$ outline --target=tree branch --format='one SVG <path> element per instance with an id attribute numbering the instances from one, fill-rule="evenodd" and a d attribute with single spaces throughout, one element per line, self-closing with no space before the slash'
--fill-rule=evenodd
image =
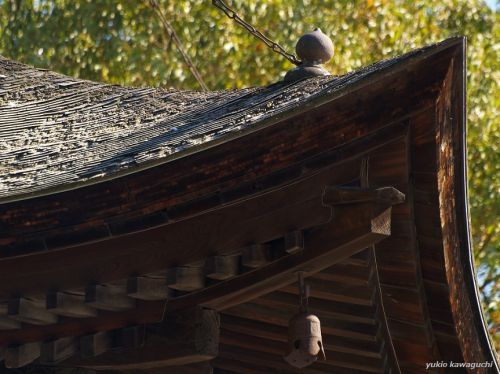
<path id="1" fill-rule="evenodd" d="M 167 20 L 160 7 L 156 0 L 152 0 L 146 1 L 155 12 L 158 16 L 163 26 L 163 30 L 168 39 L 174 43 L 181 54 L 186 64 L 197 81 L 200 85 L 203 91 L 208 91 L 208 88 L 204 82 L 202 77 L 189 56 L 184 49 L 181 41 L 172 26 Z"/>

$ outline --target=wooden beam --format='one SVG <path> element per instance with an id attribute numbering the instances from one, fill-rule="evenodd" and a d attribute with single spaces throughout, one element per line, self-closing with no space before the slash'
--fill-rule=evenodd
<path id="1" fill-rule="evenodd" d="M 307 251 L 290 254 L 270 263 L 266 266 L 248 272 L 237 277 L 172 300 L 167 305 L 167 310 L 176 310 L 199 304 L 215 310 L 223 310 L 242 303 L 290 284 L 296 281 L 296 272 L 301 271 L 311 274 L 327 268 L 344 259 L 349 257 L 358 252 L 390 235 L 391 209 L 389 204 L 372 202 L 336 206 L 333 217 L 330 223 L 311 230 L 303 241 Z M 328 193 L 323 197 L 328 199 Z"/>
<path id="2" fill-rule="evenodd" d="M 146 332 L 144 344 L 132 349 L 126 348 L 116 349 L 103 353 L 103 348 L 99 350 L 102 354 L 96 357 L 74 358 L 64 362 L 64 366 L 78 366 L 90 368 L 96 370 L 118 370 L 149 369 L 185 365 L 209 361 L 218 355 L 218 351 L 220 328 L 220 320 L 217 312 L 200 307 L 167 316 L 165 322 L 149 326 Z"/>
<path id="3" fill-rule="evenodd" d="M 128 296 L 125 282 L 121 282 L 124 284 L 103 284 L 91 283 L 86 287 L 85 301 L 88 305 L 98 309 L 113 311 L 121 311 L 133 308 L 135 307 L 135 300 L 129 297 Z"/>
<path id="4" fill-rule="evenodd" d="M 325 191 L 324 203 L 330 205 L 353 204 L 371 202 L 387 205 L 393 205 L 401 203 L 405 201 L 405 195 L 393 187 L 370 188 L 350 187 L 339 187 L 328 187 Z"/>
<path id="5" fill-rule="evenodd" d="M 171 292 L 168 286 L 165 277 L 161 278 L 157 277 L 141 276 L 133 276 L 128 278 L 127 283 L 127 292 L 128 296 L 136 299 L 147 300 L 167 300 L 171 296 Z"/>
<path id="6" fill-rule="evenodd" d="M 45 364 L 52 364 L 60 362 L 76 354 L 79 350 L 79 342 L 77 338 L 73 337 L 67 337 L 54 340 L 48 341 L 42 343 L 41 348 L 40 363 Z"/>
<path id="7" fill-rule="evenodd" d="M 356 305 L 313 297 L 309 297 L 309 309 L 313 314 L 329 316 L 341 320 L 371 324 L 375 324 L 375 308 L 371 306 Z M 288 309 L 292 306 L 296 308 L 299 298 L 298 294 L 292 294 L 280 290 L 262 296 L 253 300 L 252 303 L 259 304 L 265 306 Z"/>
<path id="8" fill-rule="evenodd" d="M 0 330 L 15 330 L 20 328 L 21 326 L 20 322 L 16 320 L 6 316 L 0 316 Z"/>
<path id="9" fill-rule="evenodd" d="M 292 316 L 297 313 L 297 308 L 270 307 L 265 305 L 259 305 L 249 302 L 233 307 L 224 311 L 224 313 L 235 316 L 267 323 L 267 322 L 285 327 L 289 326 L 289 321 Z M 340 320 L 332 316 L 321 315 L 321 325 L 323 334 L 328 334 L 334 336 L 339 336 L 347 338 L 365 341 L 375 341 L 376 337 L 377 326 L 372 323 L 363 323 Z"/>
<path id="10" fill-rule="evenodd" d="M 8 316 L 20 322 L 37 325 L 48 325 L 57 323 L 58 319 L 58 316 L 46 310 L 44 301 L 27 299 L 21 297 L 19 298 L 13 298 L 8 301 Z"/>
<path id="11" fill-rule="evenodd" d="M 23 257 L 21 262 L 18 257 L 5 258 L 0 261 L 0 297 L 9 297 L 13 291 L 29 294 L 38 292 L 45 293 L 56 284 L 59 289 L 73 289 L 94 281 L 102 284 L 118 279 L 125 279 L 132 274 L 146 274 L 207 258 L 212 255 L 228 253 L 253 242 L 261 243 L 278 238 L 291 227 L 301 229 L 315 226 L 326 222 L 330 216 L 330 209 L 323 206 L 321 202 L 323 176 L 314 176 L 297 183 L 253 196 L 240 201 L 225 205 L 198 215 L 146 230 L 55 251 L 46 251 Z M 337 175 L 327 178 L 333 181 L 342 179 Z M 14 274 L 10 269 L 19 269 Z M 166 242 L 170 248 L 165 250 Z M 193 226 L 201 229 L 193 230 Z"/>
<path id="12" fill-rule="evenodd" d="M 231 315 L 227 314 L 221 314 L 221 337 L 228 331 L 234 332 L 276 341 L 287 342 L 288 336 L 288 326 L 286 326 L 270 323 L 269 321 L 263 322 Z M 359 340 L 340 336 L 327 334 L 323 330 L 322 334 L 325 350 L 349 353 L 364 357 L 381 358 L 380 347 L 378 343 L 374 341 Z"/>
<path id="13" fill-rule="evenodd" d="M 248 349 L 221 344 L 220 354 L 216 360 L 223 362 L 222 359 L 227 359 L 239 362 L 239 366 L 254 365 L 258 365 L 263 367 L 267 367 L 265 373 L 273 372 L 269 368 L 275 371 L 288 373 L 307 374 L 324 374 L 324 372 L 320 370 L 315 370 L 317 364 L 310 367 L 300 369 L 294 368 L 284 361 L 281 353 L 280 355 L 267 353 L 252 351 Z M 344 373 L 341 371 L 332 371 L 335 373 Z M 350 372 L 348 373 L 352 374 L 354 373 Z"/>
<path id="14" fill-rule="evenodd" d="M 145 326 L 132 326 L 124 328 L 110 331 L 104 331 L 83 336 L 79 338 L 71 337 L 58 339 L 44 342 L 41 347 L 40 363 L 44 364 L 55 364 L 70 359 L 78 353 L 85 358 L 97 356 L 112 349 L 124 348 L 133 349 L 139 347 L 144 344 L 145 330 Z"/>
<path id="15" fill-rule="evenodd" d="M 256 362 L 250 363 L 243 363 L 240 361 L 227 358 L 228 357 L 222 358 L 219 357 L 211 362 L 216 374 L 251 374 L 276 373 L 285 374 L 296 373 L 292 367 L 292 371 L 285 371 L 283 370 L 277 371 L 273 368 L 263 366 Z"/>
<path id="16" fill-rule="evenodd" d="M 238 347 L 252 351 L 273 354 L 280 356 L 287 350 L 287 341 L 280 341 L 265 339 L 251 335 L 225 331 L 221 336 L 221 344 L 233 347 Z M 325 346 L 327 361 L 323 364 L 355 369 L 371 372 L 382 373 L 383 371 L 382 367 L 383 361 L 381 357 L 378 358 L 364 357 L 361 361 L 359 356 L 350 353 L 327 350 Z"/>
<path id="17" fill-rule="evenodd" d="M 293 186 L 294 192 L 289 191 L 279 197 L 274 195 L 276 191 L 265 193 L 267 204 L 300 208 L 297 212 L 309 228 L 314 225 L 320 215 L 325 224 L 306 230 L 305 241 L 305 251 L 288 255 L 274 261 L 263 267 L 184 296 L 170 300 L 166 308 L 168 312 L 188 308 L 200 304 L 217 310 L 249 300 L 296 281 L 296 271 L 304 271 L 309 274 L 321 270 L 345 259 L 389 235 L 390 231 L 390 210 L 381 211 L 380 206 L 373 203 L 347 204 L 335 206 L 333 216 L 331 208 L 321 203 L 325 188 L 318 184 L 317 179 L 303 184 L 299 183 Z M 132 323 L 149 323 L 161 320 L 166 305 L 160 302 L 148 301 L 147 305 L 140 303 L 139 308 L 115 315 L 105 315 L 87 320 L 85 331 L 78 322 L 67 321 L 64 326 L 55 325 L 47 329 L 31 329 L 20 335 L 6 332 L 0 335 L 0 342 L 23 341 L 43 340 L 46 335 L 63 337 L 67 329 L 84 333 L 91 328 L 95 331 L 108 328 L 120 328 Z M 304 228 L 293 224 L 283 226 L 284 221 L 278 222 L 276 218 L 263 221 L 263 216 L 258 216 L 256 227 L 259 234 L 252 239 L 265 237 L 269 240 L 280 238 L 293 227 Z M 237 248 L 242 241 L 248 242 L 250 228 L 233 226 L 235 230 L 231 236 L 238 239 L 231 239 L 232 245 L 226 248 Z M 216 217 L 209 216 L 211 220 L 227 219 L 234 223 L 237 218 L 219 211 Z M 264 201 L 251 199 L 255 205 L 251 205 L 244 207 L 251 211 Z M 262 227 L 277 229 L 273 235 L 259 231 Z M 298 196 L 307 198 L 308 204 L 304 205 L 294 199 Z M 189 250 L 196 253 L 200 249 L 196 245 Z M 324 180 L 333 176 L 317 174 Z M 286 212 L 286 216 L 292 214 L 293 209 Z M 285 187 L 277 192 L 285 191 L 289 187 Z M 238 203 L 231 206 L 241 208 Z M 186 223 L 191 220 L 187 219 L 180 222 Z M 206 251 L 213 253 L 213 248 Z M 320 195 L 314 194 L 318 190 Z"/>
<path id="18" fill-rule="evenodd" d="M 62 316 L 76 318 L 85 318 L 97 316 L 97 310 L 89 305 L 85 303 L 85 292 L 59 291 L 54 291 L 47 294 L 46 306 L 49 312 Z"/>
<path id="19" fill-rule="evenodd" d="M 198 363 L 187 365 L 172 367 L 168 367 L 168 372 L 178 374 L 214 374 L 213 368 L 211 364 L 207 362 Z M 161 373 L 158 370 L 157 373 Z M 218 374 L 220 373 L 215 373 Z"/>
<path id="20" fill-rule="evenodd" d="M 4 363 L 6 368 L 19 368 L 29 364 L 40 356 L 40 342 L 34 342 L 20 345 L 13 347 L 7 349 L 4 354 Z"/>
<path id="21" fill-rule="evenodd" d="M 353 304 L 357 306 L 369 306 L 373 305 L 375 294 L 375 290 L 365 285 L 347 285 L 343 283 L 314 279 L 316 278 L 308 278 L 307 282 L 310 286 L 310 296 L 314 298 L 322 299 L 339 302 Z M 298 287 L 293 283 L 282 288 L 281 291 L 295 295 L 298 297 L 299 293 Z"/>

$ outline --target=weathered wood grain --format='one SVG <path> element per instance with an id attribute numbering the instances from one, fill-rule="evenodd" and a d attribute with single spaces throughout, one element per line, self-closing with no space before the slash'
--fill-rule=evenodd
<path id="1" fill-rule="evenodd" d="M 47 310 L 52 313 L 62 316 L 76 318 L 84 318 L 97 316 L 97 310 L 85 303 L 85 292 L 63 291 L 49 291 L 46 302 Z"/>
<path id="2" fill-rule="evenodd" d="M 19 368 L 24 366 L 32 362 L 37 359 L 40 355 L 40 342 L 35 342 L 33 343 L 29 343 L 7 348 L 4 353 L 4 363 L 5 367 L 10 369 Z"/>
<path id="3" fill-rule="evenodd" d="M 166 271 L 165 273 L 165 277 L 134 276 L 128 278 L 127 283 L 127 295 L 130 297 L 143 300 L 167 300 L 172 295 L 168 287 L 166 277 Z"/>
<path id="4" fill-rule="evenodd" d="M 173 289 L 184 291 L 192 291 L 200 289 L 205 286 L 205 271 L 203 266 L 181 266 L 173 268 L 166 270 L 166 282 L 167 286 Z"/>
<path id="5" fill-rule="evenodd" d="M 93 308 L 111 311 L 121 311 L 134 308 L 136 304 L 134 299 L 128 296 L 125 282 L 121 282 L 121 284 L 103 284 L 91 283 L 86 287 L 85 296 L 85 303 Z"/>
<path id="6" fill-rule="evenodd" d="M 81 366 L 101 370 L 114 370 L 149 369 L 190 364 L 208 361 L 217 356 L 219 344 L 220 320 L 217 312 L 201 308 L 196 308 L 168 316 L 163 323 L 149 326 L 146 332 L 146 337 L 143 344 L 133 349 L 122 348 L 104 353 L 104 349 L 98 349 L 102 354 L 92 358 L 88 356 L 84 359 L 75 358 L 67 361 L 63 364 Z M 93 352 L 97 351 L 95 336 L 93 334 Z M 110 346 L 106 344 L 107 349 Z"/>
<path id="7" fill-rule="evenodd" d="M 58 319 L 57 315 L 54 314 L 47 310 L 46 311 L 44 300 L 34 300 L 20 297 L 18 298 L 11 298 L 8 302 L 8 317 L 20 322 L 37 325 L 48 325 L 57 323 Z"/>
<path id="8" fill-rule="evenodd" d="M 113 338 L 111 332 L 107 331 L 102 331 L 80 337 L 79 342 L 80 350 L 80 354 L 82 358 L 88 358 L 101 355 L 109 350 L 113 347 Z"/>
<path id="9" fill-rule="evenodd" d="M 303 232 L 298 230 L 296 230 L 286 234 L 285 238 L 285 251 L 289 253 L 293 253 L 295 252 L 304 250 L 304 241 Z"/>
<path id="10" fill-rule="evenodd" d="M 243 265 L 250 268 L 258 268 L 263 266 L 270 262 L 269 247 L 263 244 L 252 244 L 252 245 L 242 248 L 241 253 L 242 251 L 241 260 Z"/>
<path id="11" fill-rule="evenodd" d="M 79 352 L 79 339 L 75 337 L 67 337 L 69 338 L 64 338 L 48 341 L 42 343 L 41 347 L 40 362 L 43 364 L 54 364 L 64 360 L 71 357 Z"/>
<path id="12" fill-rule="evenodd" d="M 348 257 L 381 240 L 390 234 L 390 207 L 380 213 L 372 203 L 357 204 L 353 207 L 342 207 L 338 208 L 332 222 L 317 228 L 306 237 L 304 245 L 308 248 L 308 251 L 290 254 L 270 263 L 266 266 L 255 269 L 238 277 L 180 297 L 167 304 L 167 310 L 176 310 L 199 304 L 218 310 L 225 309 L 278 289 L 296 281 L 296 271 L 305 271 L 311 274 L 326 268 L 343 259 Z M 371 296 L 364 301 L 365 305 L 371 305 Z M 356 217 L 355 221 L 351 217 Z"/>
<path id="13" fill-rule="evenodd" d="M 217 280 L 225 280 L 233 277 L 239 274 L 240 270 L 240 254 L 235 254 L 221 255 L 210 257 L 207 261 L 205 270 L 206 272 L 206 277 Z"/>
<path id="14" fill-rule="evenodd" d="M 315 364 L 303 373 L 397 372 L 422 373 L 425 362 L 438 360 L 479 361 L 493 358 L 482 322 L 473 279 L 468 240 L 464 156 L 463 39 L 454 39 L 438 46 L 340 78 L 304 82 L 292 87 L 275 86 L 242 92 L 211 94 L 200 108 L 212 118 L 199 126 L 195 109 L 171 116 L 167 109 L 177 105 L 170 102 L 175 96 L 193 102 L 197 94 L 168 93 L 164 96 L 153 90 L 127 90 L 85 83 L 81 86 L 56 82 L 61 91 L 54 98 L 55 109 L 69 113 L 92 90 L 97 94 L 89 107 L 96 108 L 101 104 L 115 108 L 141 108 L 152 96 L 156 101 L 150 120 L 135 125 L 137 131 L 116 147 L 94 144 L 95 156 L 106 159 L 83 170 L 77 179 L 97 176 L 84 185 L 65 184 L 62 188 L 76 189 L 61 192 L 61 181 L 72 183 L 65 175 L 49 177 L 40 186 L 54 188 L 50 194 L 0 205 L 0 296 L 42 294 L 51 289 L 66 290 L 81 287 L 91 281 L 103 284 L 120 279 L 184 266 L 191 262 L 224 256 L 251 244 L 272 244 L 272 253 L 259 263 L 247 255 L 246 274 L 235 273 L 234 261 L 206 274 L 208 288 L 172 300 L 170 310 L 180 310 L 212 296 L 215 304 L 238 304 L 228 309 L 226 335 L 214 367 L 224 373 L 295 372 L 284 364 L 278 351 L 298 292 L 291 279 L 271 295 L 273 274 L 298 264 L 290 259 L 309 255 L 310 250 L 326 264 L 338 261 L 339 266 L 318 271 L 310 280 L 312 288 L 311 306 L 325 323 L 324 340 L 333 362 Z M 377 272 L 365 250 L 349 257 L 330 248 L 333 257 L 320 257 L 319 240 L 334 246 L 338 244 L 320 228 L 333 223 L 347 206 L 374 199 L 339 195 L 332 209 L 316 204 L 324 186 L 367 187 L 367 182 L 375 187 L 392 186 L 406 194 L 406 201 L 371 222 L 371 231 L 391 238 L 376 244 Z M 150 323 L 163 318 L 164 302 L 137 300 L 137 308 L 116 312 L 101 310 L 99 316 L 76 320 L 64 319 L 64 325 L 25 325 L 19 330 L 1 330 L 0 345 L 118 329 L 134 324 Z M 14 140 L 20 127 L 14 109 L 3 110 L 0 104 L 0 118 L 6 121 L 1 131 Z M 48 156 L 45 149 L 28 154 L 16 154 L 18 166 L 42 162 Z M 31 101 L 26 107 L 26 123 L 36 123 L 46 115 Z M 304 251 L 297 237 L 287 244 L 287 232 L 303 231 Z M 110 129 L 122 120 L 111 115 L 98 124 Z M 28 97 L 22 78 L 8 83 Z M 301 187 L 280 195 L 279 188 L 298 182 Z M 22 170 L 22 178 L 42 172 L 36 168 Z M 184 126 L 174 131 L 164 120 Z M 250 294 L 239 296 L 236 285 Z M 335 240 L 347 239 L 349 233 L 342 233 Z M 297 106 L 288 99 L 297 93 Z M 101 140 L 108 145 L 110 140 L 105 133 Z M 255 209 L 258 205 L 270 206 L 267 210 Z M 74 133 L 83 136 L 83 125 Z M 323 266 L 313 262 L 314 272 Z M 223 211 L 226 221 L 217 221 Z"/>

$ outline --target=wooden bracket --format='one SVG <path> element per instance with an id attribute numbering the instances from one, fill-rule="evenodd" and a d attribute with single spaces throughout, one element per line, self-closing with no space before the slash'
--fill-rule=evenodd
<path id="1" fill-rule="evenodd" d="M 69 291 L 65 292 L 56 291 L 54 292 L 48 292 L 46 303 L 47 310 L 55 314 L 67 317 L 78 318 L 83 318 L 92 317 L 97 315 L 97 310 L 89 305 L 85 303 L 85 292 L 73 292 Z"/>
<path id="2" fill-rule="evenodd" d="M 110 332 L 102 332 L 85 337 L 80 340 L 82 347 L 82 353 L 100 354 L 93 357 L 88 354 L 82 355 L 86 358 L 72 358 L 62 363 L 66 366 L 74 366 L 85 367 L 97 370 L 120 370 L 147 369 L 176 366 L 206 362 L 216 357 L 218 353 L 220 329 L 220 317 L 216 311 L 197 307 L 185 311 L 169 315 L 164 322 L 148 326 L 143 344 L 133 344 L 131 348 L 124 348 L 124 343 L 110 351 L 112 341 Z M 134 337 L 138 334 L 128 334 Z M 121 333 L 118 331 L 113 334 Z"/>
<path id="3" fill-rule="evenodd" d="M 8 313 L 9 317 L 20 322 L 37 325 L 48 325 L 57 323 L 58 319 L 58 316 L 46 310 L 45 304 L 43 301 L 33 300 L 25 298 L 14 298 L 9 300 L 8 305 Z"/>
<path id="4" fill-rule="evenodd" d="M 239 274 L 240 260 L 240 254 L 229 254 L 227 255 L 219 255 L 211 257 L 207 260 L 206 267 L 206 277 L 217 280 L 225 280 L 231 278 Z"/>
<path id="5" fill-rule="evenodd" d="M 182 291 L 193 291 L 204 287 L 205 281 L 204 268 L 200 266 L 181 266 L 169 269 L 168 268 L 166 275 L 166 280 L 167 284 L 170 288 Z"/>
<path id="6" fill-rule="evenodd" d="M 109 350 L 112 346 L 112 334 L 108 331 L 103 331 L 92 334 L 86 335 L 80 338 L 80 354 L 82 358 L 88 358 L 92 357 L 97 356 Z"/>
<path id="7" fill-rule="evenodd" d="M 0 331 L 3 330 L 14 330 L 20 328 L 21 324 L 17 321 L 7 316 L 8 310 L 8 303 L 6 302 L 1 302 L 0 305 Z"/>
<path id="8" fill-rule="evenodd" d="M 68 337 L 66 338 L 62 338 L 45 342 L 41 346 L 40 363 L 45 364 L 52 364 L 60 362 L 76 354 L 79 350 L 79 342 L 77 338 L 73 337 Z"/>
<path id="9" fill-rule="evenodd" d="M 312 229 L 303 240 L 296 234 L 290 235 L 288 240 L 292 253 L 270 263 L 259 263 L 260 267 L 212 286 L 171 300 L 167 305 L 167 311 L 179 310 L 198 305 L 217 310 L 223 310 L 248 301 L 292 283 L 296 280 L 295 272 L 304 271 L 310 274 L 320 271 L 358 252 L 390 235 L 391 219 L 391 205 L 404 201 L 404 195 L 392 187 L 377 190 L 328 187 L 324 189 L 323 202 L 335 207 L 335 214 L 330 222 Z M 257 258 L 265 259 L 260 247 L 251 246 L 246 257 L 253 260 Z M 306 246 L 307 251 L 296 250 Z M 245 250 L 242 258 L 244 264 Z"/>
<path id="10" fill-rule="evenodd" d="M 247 267 L 252 268 L 258 268 L 263 266 L 270 262 L 268 250 L 269 252 L 268 246 L 261 244 L 253 244 L 242 249 L 242 264 Z"/>
<path id="11" fill-rule="evenodd" d="M 298 230 L 296 230 L 286 234 L 285 239 L 285 249 L 287 253 L 293 253 L 304 250 L 304 240 L 302 231 Z"/>
<path id="12" fill-rule="evenodd" d="M 87 286 L 86 290 L 85 301 L 88 305 L 98 309 L 113 311 L 121 311 L 134 308 L 136 303 L 134 299 L 128 297 L 125 283 L 121 284 L 98 284 L 92 283 Z"/>
<path id="13" fill-rule="evenodd" d="M 165 278 L 144 276 L 132 276 L 127 281 L 127 292 L 128 296 L 136 299 L 145 300 L 166 300 L 171 296 L 171 292 L 167 285 L 167 282 Z"/>
<path id="14" fill-rule="evenodd" d="M 5 350 L 4 356 L 5 368 L 18 368 L 26 365 L 32 362 L 40 356 L 40 345 L 39 341 L 34 343 L 28 343 L 9 348 Z"/>

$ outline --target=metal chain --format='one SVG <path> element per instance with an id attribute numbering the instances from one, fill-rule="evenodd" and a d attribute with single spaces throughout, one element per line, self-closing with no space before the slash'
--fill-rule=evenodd
<path id="1" fill-rule="evenodd" d="M 224 0 L 212 0 L 212 4 L 219 9 L 223 11 L 226 15 L 228 17 L 244 28 L 250 33 L 254 36 L 259 39 L 267 45 L 270 49 L 286 58 L 292 63 L 296 65 L 300 65 L 301 61 L 293 54 L 288 53 L 285 49 L 258 30 L 253 26 L 245 21 L 232 9 L 226 4 Z"/>

